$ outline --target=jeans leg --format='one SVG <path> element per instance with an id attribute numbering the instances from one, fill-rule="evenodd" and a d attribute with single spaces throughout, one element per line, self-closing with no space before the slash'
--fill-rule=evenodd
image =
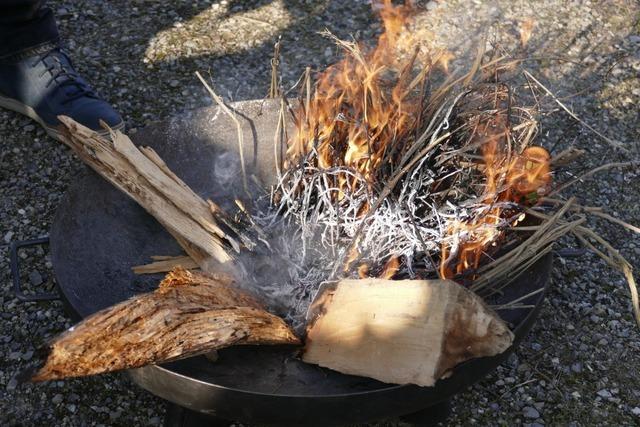
<path id="1" fill-rule="evenodd" d="M 45 0 L 0 0 L 0 59 L 32 54 L 40 49 L 49 49 L 58 42 L 59 36 L 56 23 L 51 9 L 45 6 Z"/>

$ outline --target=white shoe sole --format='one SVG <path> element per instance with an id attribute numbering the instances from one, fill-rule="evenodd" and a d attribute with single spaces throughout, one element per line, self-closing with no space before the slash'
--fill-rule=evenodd
<path id="1" fill-rule="evenodd" d="M 50 126 L 45 123 L 33 108 L 14 99 L 5 97 L 0 95 L 0 106 L 26 116 L 39 123 L 44 129 L 48 135 L 58 141 L 63 142 L 61 133 L 58 127 Z M 119 130 L 123 131 L 125 126 L 124 121 L 110 128 L 115 130 Z M 100 135 L 105 137 L 109 135 L 109 132 L 105 130 L 95 131 Z"/>

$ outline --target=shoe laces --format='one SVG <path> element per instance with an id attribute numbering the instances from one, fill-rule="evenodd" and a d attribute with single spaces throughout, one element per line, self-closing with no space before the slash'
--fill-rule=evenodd
<path id="1" fill-rule="evenodd" d="M 67 104 L 77 99 L 84 97 L 89 97 L 98 99 L 98 95 L 94 92 L 90 86 L 80 79 L 80 77 L 74 69 L 69 58 L 61 49 L 57 48 L 49 51 L 38 58 L 31 66 L 34 67 L 41 63 L 46 67 L 41 73 L 40 78 L 44 77 L 46 73 L 49 74 L 49 79 L 44 87 L 48 88 L 54 83 L 58 89 L 65 87 L 69 87 L 73 89 L 69 91 L 64 91 L 65 97 L 61 104 Z M 61 60 L 62 56 L 65 60 Z"/>

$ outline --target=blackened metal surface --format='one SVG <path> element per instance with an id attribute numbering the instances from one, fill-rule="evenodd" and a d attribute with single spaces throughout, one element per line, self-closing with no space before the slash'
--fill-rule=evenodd
<path id="1" fill-rule="evenodd" d="M 262 424 L 325 425 L 359 422 L 411 413 L 444 400 L 479 380 L 501 363 L 515 347 L 532 326 L 544 297 L 542 292 L 521 303 L 536 305 L 534 309 L 509 310 L 499 313 L 515 327 L 516 341 L 511 349 L 495 357 L 477 359 L 461 364 L 450 378 L 441 380 L 433 387 L 401 386 L 385 384 L 368 378 L 345 375 L 299 361 L 293 349 L 270 347 L 237 347 L 219 351 L 219 361 L 213 363 L 201 356 L 160 366 L 151 366 L 131 371 L 131 375 L 138 384 L 159 396 L 188 408 L 224 418 Z M 149 262 L 151 255 L 178 255 L 182 250 L 156 221 L 135 203 L 90 171 L 72 186 L 58 210 L 50 236 L 53 265 L 63 297 L 74 312 L 83 317 L 135 295 L 155 288 L 162 275 L 135 276 L 131 270 L 132 266 Z M 237 136 L 235 125 L 216 107 L 196 111 L 148 128 L 132 137 L 136 144 L 152 146 L 178 175 L 197 192 L 225 206 L 235 197 L 242 197 L 237 152 Z M 235 106 L 243 118 L 245 160 L 251 172 L 265 185 L 272 184 L 275 170 L 273 142 L 277 116 L 276 103 L 249 101 Z M 543 258 L 507 288 L 502 300 L 510 301 L 547 285 L 551 268 L 551 255 Z"/>

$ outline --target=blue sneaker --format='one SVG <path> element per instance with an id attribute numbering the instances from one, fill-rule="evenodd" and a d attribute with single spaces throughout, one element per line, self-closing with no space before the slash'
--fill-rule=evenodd
<path id="1" fill-rule="evenodd" d="M 57 119 L 57 115 L 66 115 L 87 127 L 102 134 L 108 133 L 99 125 L 101 120 L 113 129 L 124 129 L 124 123 L 121 117 L 106 101 L 102 100 L 85 80 L 77 74 L 68 56 L 58 47 L 45 53 L 9 62 L 0 62 L 0 106 L 28 116 L 39 123 L 51 137 L 61 141 L 60 130 L 61 123 Z"/>

